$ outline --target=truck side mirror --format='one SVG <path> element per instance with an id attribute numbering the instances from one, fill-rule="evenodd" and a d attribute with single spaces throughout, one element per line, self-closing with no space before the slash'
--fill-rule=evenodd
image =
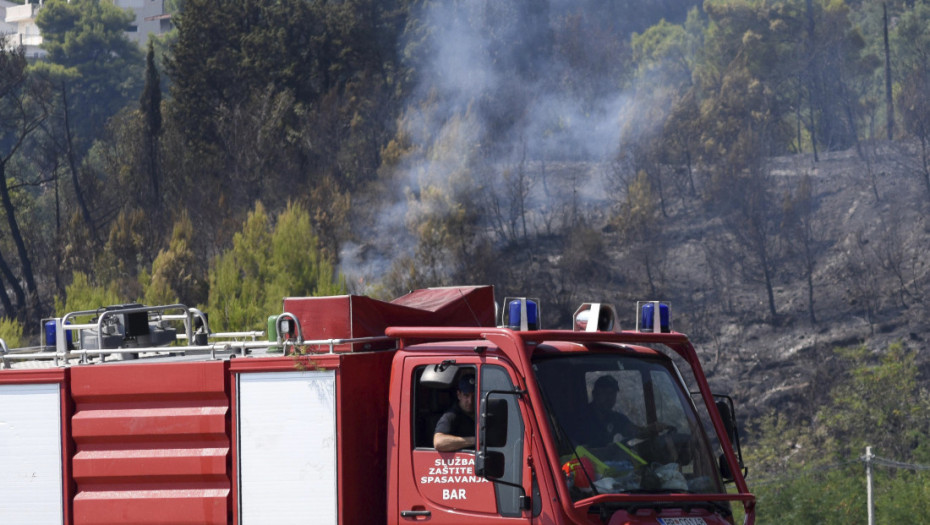
<path id="1" fill-rule="evenodd" d="M 486 396 L 481 411 L 479 424 L 480 440 L 480 448 L 477 452 L 475 463 L 475 474 L 491 479 L 503 477 L 505 470 L 505 455 L 498 451 L 488 451 L 489 447 L 496 448 L 505 446 L 507 442 L 508 422 L 508 403 L 506 399 L 490 399 L 490 391 Z"/>
<path id="2" fill-rule="evenodd" d="M 508 426 L 508 403 L 506 399 L 488 399 L 484 404 L 481 418 L 482 448 L 486 447 L 492 447 L 496 448 L 505 446 L 507 442 Z"/>
<path id="3" fill-rule="evenodd" d="M 519 490 L 518 508 L 526 510 L 531 508 L 532 502 L 522 485 L 503 479 L 507 474 L 507 465 L 508 461 L 516 462 L 517 458 L 511 457 L 503 450 L 489 450 L 489 448 L 505 449 L 508 445 L 508 431 L 510 406 L 508 400 L 493 396 L 522 396 L 526 391 L 514 390 L 491 390 L 483 393 L 479 422 L 479 447 L 476 454 L 474 468 L 475 475 L 483 477 L 493 482 L 514 488 Z"/>
<path id="4" fill-rule="evenodd" d="M 743 462 L 739 434 L 736 422 L 736 418 L 734 404 L 732 398 L 728 396 L 715 394 L 716 401 L 715 404 L 726 432 L 729 440 L 733 448 L 740 468 L 745 470 L 745 466 Z M 719 464 L 721 475 L 726 482 L 733 481 L 733 475 L 725 459 L 725 455 L 721 455 L 719 459 Z"/>
<path id="5" fill-rule="evenodd" d="M 726 401 L 718 400 L 716 406 L 719 413 L 729 439 L 734 446 L 738 439 L 737 431 L 734 419 L 733 409 Z"/>
<path id="6" fill-rule="evenodd" d="M 476 456 L 475 465 L 475 474 L 490 479 L 497 479 L 502 478 L 505 472 L 505 457 L 503 453 L 494 451 L 488 453 L 483 446 Z"/>

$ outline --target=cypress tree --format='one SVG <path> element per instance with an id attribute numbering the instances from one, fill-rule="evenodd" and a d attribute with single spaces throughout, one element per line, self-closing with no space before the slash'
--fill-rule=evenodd
<path id="1" fill-rule="evenodd" d="M 140 109 L 143 119 L 143 153 L 144 163 L 143 168 L 149 177 L 155 201 L 160 203 L 159 194 L 158 152 L 159 146 L 159 138 L 162 128 L 161 101 L 160 76 L 155 63 L 154 42 L 149 40 L 146 58 L 145 83 L 140 99 Z"/>

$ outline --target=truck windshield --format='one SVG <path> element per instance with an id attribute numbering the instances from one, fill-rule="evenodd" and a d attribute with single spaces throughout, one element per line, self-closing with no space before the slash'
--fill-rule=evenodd
<path id="1" fill-rule="evenodd" d="M 700 421 L 671 364 L 661 359 L 603 354 L 587 354 L 571 356 L 540 357 L 534 360 L 534 370 L 549 410 L 549 419 L 556 440 L 565 482 L 575 501 L 598 494 L 660 492 L 719 493 L 723 491 L 718 471 Z"/>

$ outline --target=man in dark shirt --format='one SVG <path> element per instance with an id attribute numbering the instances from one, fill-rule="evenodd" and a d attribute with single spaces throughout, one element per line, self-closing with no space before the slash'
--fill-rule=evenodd
<path id="1" fill-rule="evenodd" d="M 620 390 L 616 380 L 608 374 L 600 377 L 595 381 L 592 391 L 592 398 L 588 412 L 591 417 L 583 443 L 595 447 L 602 447 L 615 442 L 621 442 L 636 437 L 642 429 L 636 425 L 626 416 L 613 410 Z"/>
<path id="2" fill-rule="evenodd" d="M 474 448 L 476 442 L 475 435 L 474 401 L 475 391 L 475 377 L 472 373 L 461 376 L 458 386 L 457 395 L 457 402 L 444 413 L 436 425 L 434 436 L 434 447 L 440 452 L 451 452 L 460 450 L 464 448 Z"/>

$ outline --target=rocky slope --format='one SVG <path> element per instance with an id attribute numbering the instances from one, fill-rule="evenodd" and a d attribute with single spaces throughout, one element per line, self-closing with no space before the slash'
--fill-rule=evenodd
<path id="1" fill-rule="evenodd" d="M 813 229 L 817 248 L 813 278 L 816 323 L 812 323 L 808 314 L 808 288 L 802 273 L 787 260 L 776 275 L 775 300 L 779 316 L 774 322 L 769 317 L 764 289 L 757 283 L 727 280 L 727 294 L 733 299 L 732 307 L 713 309 L 701 319 L 687 315 L 689 323 L 681 329 L 695 335 L 716 388 L 734 393 L 748 422 L 769 410 L 785 411 L 801 418 L 812 417 L 840 373 L 834 354 L 835 348 L 862 344 L 879 353 L 896 341 L 922 353 L 928 332 L 929 267 L 926 260 L 930 252 L 930 195 L 923 179 L 916 145 L 884 144 L 863 145 L 861 153 L 854 150 L 821 155 L 817 161 L 809 154 L 771 159 L 768 167 L 781 196 L 796 189 L 801 174 L 809 174 L 813 183 L 814 218 Z M 699 285 L 702 259 L 694 255 L 678 260 L 677 268 L 697 265 L 688 282 Z M 700 245 L 706 238 L 685 237 L 676 253 L 701 254 Z M 699 221 L 699 228 L 681 216 L 681 230 L 711 231 L 714 225 Z M 922 369 L 930 370 L 930 358 L 921 355 Z"/>

